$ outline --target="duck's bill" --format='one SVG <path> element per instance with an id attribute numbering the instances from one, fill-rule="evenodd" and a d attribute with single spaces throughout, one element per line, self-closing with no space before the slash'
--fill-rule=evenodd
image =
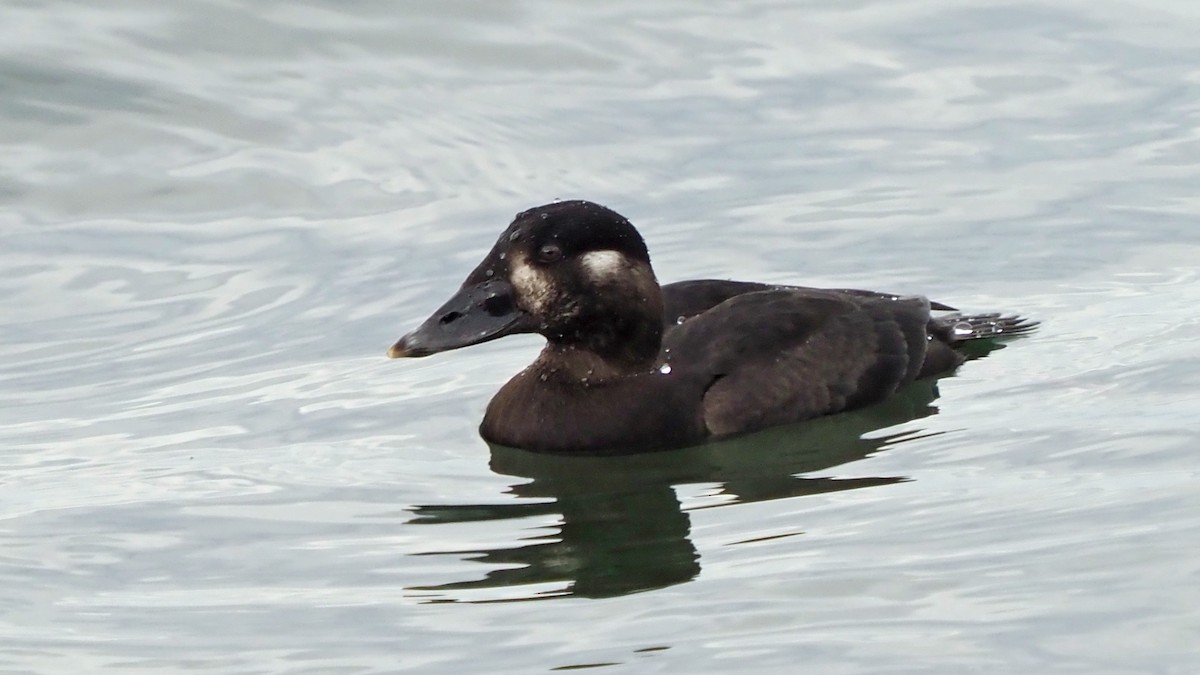
<path id="1" fill-rule="evenodd" d="M 511 286 L 503 281 L 489 280 L 482 283 L 465 285 L 447 302 L 415 330 L 404 336 L 388 350 L 389 358 L 420 357 L 481 343 L 511 334 L 530 331 L 528 316 L 515 305 Z"/>

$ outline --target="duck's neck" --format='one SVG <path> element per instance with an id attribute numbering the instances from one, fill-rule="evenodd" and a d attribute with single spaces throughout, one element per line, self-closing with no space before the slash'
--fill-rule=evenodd
<path id="1" fill-rule="evenodd" d="M 596 382 L 650 371 L 658 365 L 663 333 L 663 307 L 660 292 L 655 284 L 654 292 L 639 296 L 636 302 L 622 303 L 611 311 L 601 313 L 577 324 L 579 329 L 551 337 L 535 364 L 542 373 L 553 374 Z"/>
<path id="2" fill-rule="evenodd" d="M 630 344 L 619 352 L 602 352 L 577 345 L 552 342 L 547 344 L 533 365 L 538 374 L 553 378 L 596 383 L 650 371 L 657 366 L 659 348 L 632 349 Z"/>

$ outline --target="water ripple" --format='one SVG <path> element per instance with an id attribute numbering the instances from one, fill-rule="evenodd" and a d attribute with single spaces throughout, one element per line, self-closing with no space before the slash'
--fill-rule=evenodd
<path id="1" fill-rule="evenodd" d="M 1194 663 L 1198 525 L 1194 505 L 1197 387 L 1200 134 L 1197 15 L 1188 3 L 959 6 L 939 0 L 892 3 L 618 3 L 568 7 L 539 2 L 121 2 L 99 4 L 8 2 L 0 68 L 0 482 L 0 668 L 18 671 L 472 671 L 482 658 L 502 673 L 613 663 L 693 672 L 726 662 L 757 670 L 792 670 L 800 653 L 812 670 L 1168 670 Z M 558 196 L 605 201 L 630 216 L 646 234 L 660 278 L 741 277 L 926 293 L 965 308 L 1018 310 L 1043 320 L 1043 331 L 941 381 L 940 415 L 909 415 L 841 429 L 825 457 L 802 453 L 809 432 L 781 432 L 778 441 L 579 466 L 486 447 L 474 431 L 489 395 L 533 356 L 537 339 L 514 339 L 419 362 L 386 362 L 383 349 L 445 299 L 515 211 Z"/>

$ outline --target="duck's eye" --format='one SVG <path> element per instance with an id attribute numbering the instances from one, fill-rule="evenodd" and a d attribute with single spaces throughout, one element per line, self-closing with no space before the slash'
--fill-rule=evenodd
<path id="1" fill-rule="evenodd" d="M 540 247 L 537 253 L 537 258 L 539 262 L 547 264 L 557 262 L 563 257 L 563 253 L 561 247 L 556 244 L 550 243 Z"/>

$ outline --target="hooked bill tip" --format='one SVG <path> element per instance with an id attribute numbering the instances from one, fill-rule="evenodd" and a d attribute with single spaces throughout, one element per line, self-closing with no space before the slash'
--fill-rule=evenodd
<path id="1" fill-rule="evenodd" d="M 387 357 L 392 359 L 401 358 L 413 358 L 427 356 L 433 352 L 423 347 L 416 341 L 411 340 L 406 336 L 391 346 L 387 352 Z"/>

